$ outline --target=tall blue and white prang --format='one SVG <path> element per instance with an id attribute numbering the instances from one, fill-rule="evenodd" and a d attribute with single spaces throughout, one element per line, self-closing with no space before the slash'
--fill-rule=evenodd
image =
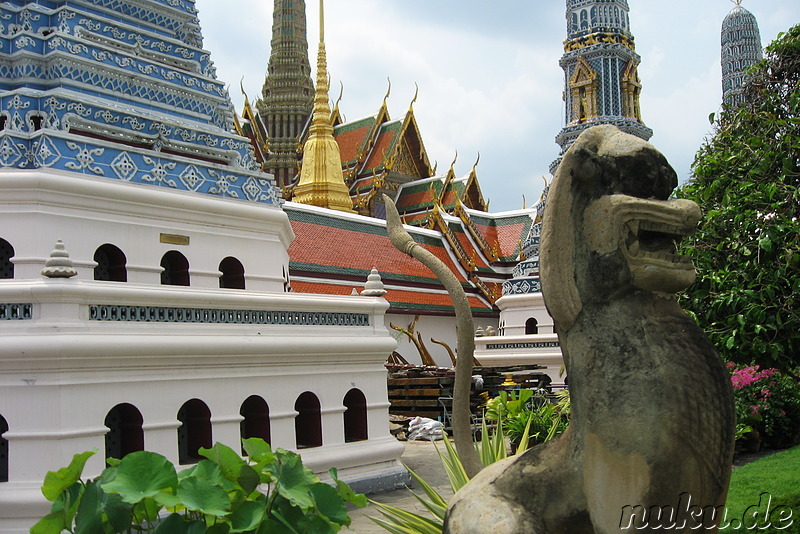
<path id="1" fill-rule="evenodd" d="M 399 461 L 403 448 L 389 432 L 385 360 L 397 345 L 384 325 L 388 302 L 376 294 L 349 296 L 291 293 L 288 248 L 295 236 L 271 175 L 261 172 L 248 139 L 235 134 L 232 103 L 203 46 L 194 0 L 7 0 L 0 2 L 0 534 L 23 534 L 51 510 L 40 489 L 47 473 L 69 465 L 74 454 L 97 449 L 86 465 L 84 479 L 99 476 L 108 460 L 143 450 L 160 453 L 176 464 L 191 465 L 201 460 L 200 449 L 220 442 L 239 450 L 243 438 L 260 437 L 279 448 L 301 450 L 304 464 L 323 476 L 331 466 L 360 490 L 392 489 L 410 478 Z"/>
<path id="2" fill-rule="evenodd" d="M 639 103 L 641 84 L 638 74 L 639 56 L 635 51 L 634 37 L 631 32 L 627 0 L 567 0 L 566 12 L 567 28 L 567 38 L 564 42 L 564 54 L 559 62 L 565 73 L 565 125 L 556 138 L 563 155 L 583 130 L 596 124 L 614 124 L 622 130 L 649 141 L 653 132 L 642 121 Z M 551 167 L 551 172 L 555 172 L 559 159 Z"/>
<path id="3" fill-rule="evenodd" d="M 733 0 L 736 5 L 723 20 L 721 31 L 721 57 L 723 102 L 730 106 L 740 105 L 744 100 L 743 90 L 746 79 L 745 70 L 763 58 L 762 44 L 757 20 L 753 14 L 741 6 L 742 0 Z"/>

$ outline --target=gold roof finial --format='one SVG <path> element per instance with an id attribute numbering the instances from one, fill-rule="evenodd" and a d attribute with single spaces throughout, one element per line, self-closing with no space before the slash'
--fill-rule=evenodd
<path id="1" fill-rule="evenodd" d="M 454 158 L 450 166 L 450 172 L 453 172 L 454 174 L 454 166 L 456 162 L 458 157 L 458 153 L 456 149 L 455 153 Z"/>
<path id="2" fill-rule="evenodd" d="M 387 77 L 388 87 L 387 86 L 387 91 L 385 95 L 383 100 L 383 104 L 385 105 L 391 92 L 391 81 L 389 77 Z"/>
<path id="3" fill-rule="evenodd" d="M 353 213 L 353 203 L 343 177 L 339 147 L 333 136 L 333 126 L 331 120 L 331 109 L 329 103 L 329 82 L 327 74 L 327 63 L 324 39 L 324 0 L 320 0 L 319 6 L 320 14 L 320 36 L 317 63 L 316 87 L 312 120 L 308 137 L 303 150 L 303 158 L 300 178 L 294 191 L 293 201 Z"/>
<path id="4" fill-rule="evenodd" d="M 730 0 L 738 6 L 741 6 L 742 0 Z"/>

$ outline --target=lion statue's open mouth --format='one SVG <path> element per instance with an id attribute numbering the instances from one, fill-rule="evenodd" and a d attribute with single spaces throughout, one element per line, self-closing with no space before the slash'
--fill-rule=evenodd
<path id="1" fill-rule="evenodd" d="M 614 194 L 604 196 L 590 203 L 584 215 L 587 243 L 590 249 L 599 254 L 611 254 L 619 251 L 626 259 L 633 278 L 633 286 L 650 291 L 673 292 L 687 288 L 695 280 L 695 273 L 691 258 L 677 254 L 677 245 L 684 237 L 692 234 L 701 215 L 698 206 L 691 201 L 642 199 L 625 195 Z"/>

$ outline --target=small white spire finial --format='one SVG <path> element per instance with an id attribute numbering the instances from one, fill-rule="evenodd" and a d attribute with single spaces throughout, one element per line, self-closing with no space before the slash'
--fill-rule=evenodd
<path id="1" fill-rule="evenodd" d="M 70 257 L 61 239 L 57 241 L 45 264 L 45 268 L 41 272 L 42 275 L 49 278 L 71 278 L 78 274 Z"/>
<path id="2" fill-rule="evenodd" d="M 365 285 L 365 289 L 360 292 L 361 296 L 372 296 L 381 297 L 387 293 L 381 279 L 381 277 L 377 269 L 373 267 L 368 277 Z"/>

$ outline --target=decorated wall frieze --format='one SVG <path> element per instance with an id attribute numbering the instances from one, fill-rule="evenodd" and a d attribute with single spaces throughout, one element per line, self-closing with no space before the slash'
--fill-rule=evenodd
<path id="1" fill-rule="evenodd" d="M 90 320 L 97 321 L 134 322 L 202 323 L 233 324 L 287 325 L 298 326 L 336 326 L 353 327 L 370 326 L 369 314 L 349 313 L 246 310 L 210 309 L 140 306 L 90 305 Z"/>
<path id="2" fill-rule="evenodd" d="M 182 152 L 192 152 L 196 155 L 231 162 L 253 170 L 259 168 L 253 160 L 248 140 L 237 138 L 227 131 L 213 130 L 201 124 L 165 124 L 162 117 L 146 117 L 127 110 L 104 107 L 101 103 L 95 104 L 60 95 L 37 94 L 31 91 L 27 94 L 17 93 L 0 99 L 0 116 L 7 117 L 3 129 L 18 132 L 32 132 L 39 128 L 66 130 L 73 128 L 117 141 L 145 145 L 153 145 L 158 142 L 161 148 L 173 149 Z"/>
<path id="3" fill-rule="evenodd" d="M 282 203 L 271 176 L 258 172 L 226 167 L 171 154 L 160 156 L 155 152 L 130 148 L 124 150 L 117 146 L 102 146 L 85 137 L 63 133 L 59 136 L 39 132 L 21 138 L 6 132 L 0 136 L 0 167 L 26 169 L 52 168 L 131 182 L 202 193 L 259 203 L 278 205 Z"/>
<path id="4" fill-rule="evenodd" d="M 536 278 L 513 279 L 503 282 L 503 295 L 511 295 L 535 293 L 541 292 L 541 283 L 537 276 Z"/>

